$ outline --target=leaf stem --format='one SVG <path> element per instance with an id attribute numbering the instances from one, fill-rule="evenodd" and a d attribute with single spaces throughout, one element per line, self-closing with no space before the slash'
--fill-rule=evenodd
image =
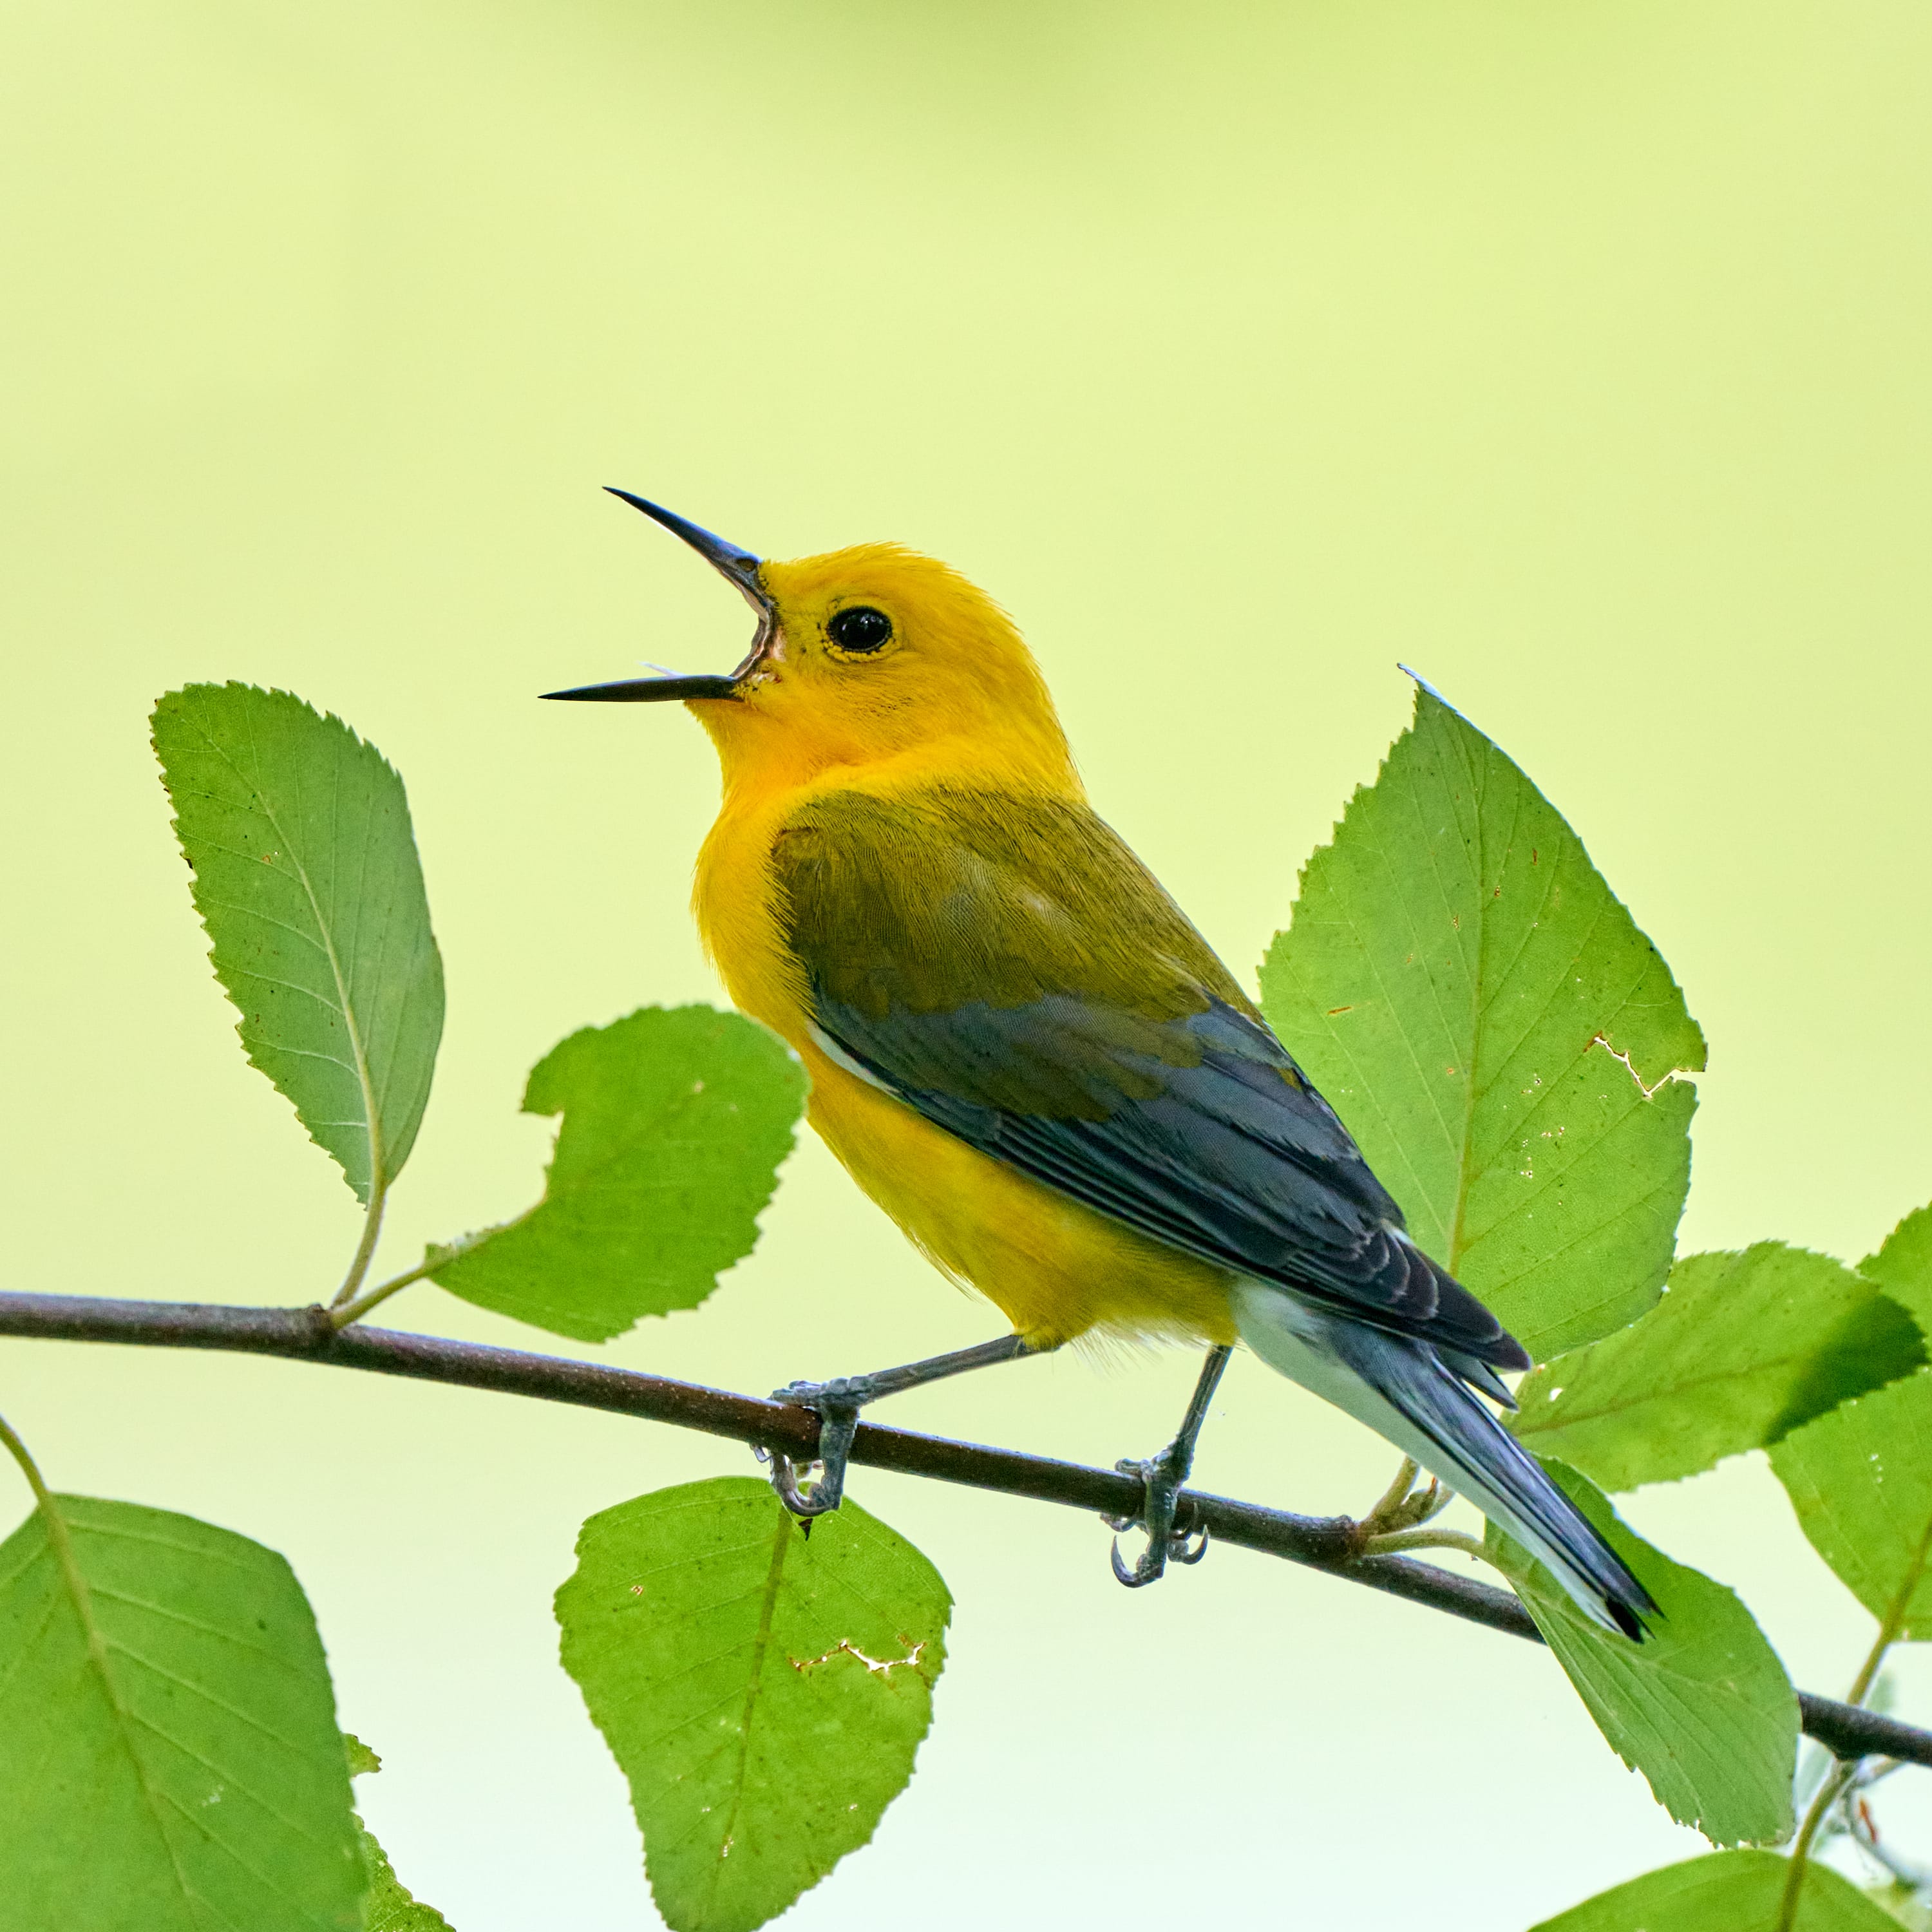
<path id="1" fill-rule="evenodd" d="M 362 1236 L 345 1278 L 330 1305 L 337 1310 L 352 1302 L 370 1268 L 380 1232 L 386 1206 L 388 1189 L 386 1179 L 380 1172 L 372 1172 L 370 1194 Z M 370 1138 L 373 1148 L 374 1137 L 372 1129 Z"/>
<path id="2" fill-rule="evenodd" d="M 118 1723 L 125 1724 L 108 1670 L 105 1644 L 93 1615 L 90 1590 L 75 1552 L 66 1519 L 56 1505 L 39 1469 L 22 1438 L 0 1417 L 0 1440 L 15 1459 L 32 1491 L 52 1550 L 83 1630 L 91 1658 L 103 1676 Z"/>
<path id="3" fill-rule="evenodd" d="M 51 1547 L 81 1625 L 92 1660 L 101 1675 L 118 1725 L 124 1732 L 124 1715 L 108 1667 L 105 1642 L 93 1615 L 91 1592 L 74 1549 L 68 1525 L 54 1501 L 35 1462 L 20 1436 L 0 1417 L 0 1438 L 19 1466 L 34 1495 Z"/>
<path id="4" fill-rule="evenodd" d="M 39 1469 L 22 1440 L 6 1421 L 4 1416 L 0 1416 L 0 1439 L 18 1465 L 35 1498 L 37 1505 L 44 1509 L 49 1502 L 49 1493 Z"/>
<path id="5" fill-rule="evenodd" d="M 1901 1592 L 1900 1598 L 1888 1613 L 1844 1701 L 1862 1706 L 1892 1645 L 1896 1641 L 1899 1628 L 1903 1624 L 1906 1593 Z"/>
<path id="6" fill-rule="evenodd" d="M 1423 1527 L 1370 1537 L 1362 1546 L 1364 1556 L 1382 1556 L 1421 1549 L 1438 1548 L 1454 1550 L 1479 1561 L 1490 1562 L 1481 1540 L 1451 1530 Z"/>
<path id="7" fill-rule="evenodd" d="M 428 1258 L 419 1265 L 382 1284 L 355 1300 L 345 1302 L 340 1294 L 329 1311 L 330 1322 L 338 1330 L 357 1321 L 403 1288 L 427 1276 L 436 1262 Z M 356 1284 L 353 1280 L 347 1286 L 352 1288 Z"/>
<path id="8" fill-rule="evenodd" d="M 1824 1818 L 1856 1772 L 1858 1761 L 1838 1761 L 1829 1769 L 1808 1808 L 1793 1844 L 1773 1932 L 1795 1932 L 1811 1844 Z"/>
<path id="9" fill-rule="evenodd" d="M 1881 1623 L 1870 1650 L 1861 1667 L 1845 1701 L 1856 1706 L 1862 1706 L 1892 1646 L 1897 1642 L 1907 1619 L 1910 1605 L 1932 1548 L 1932 1519 L 1920 1538 L 1915 1562 L 1908 1567 L 1896 1594 Z"/>

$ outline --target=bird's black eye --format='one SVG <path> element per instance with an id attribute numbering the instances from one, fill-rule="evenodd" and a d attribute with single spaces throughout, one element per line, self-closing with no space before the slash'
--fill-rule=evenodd
<path id="1" fill-rule="evenodd" d="M 842 650 L 856 654 L 878 651 L 890 640 L 893 632 L 891 621 L 884 612 L 868 606 L 856 606 L 840 610 L 830 618 L 826 627 L 828 636 Z"/>

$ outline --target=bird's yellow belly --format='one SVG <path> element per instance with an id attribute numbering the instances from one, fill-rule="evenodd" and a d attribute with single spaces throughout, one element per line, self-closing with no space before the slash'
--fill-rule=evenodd
<path id="1" fill-rule="evenodd" d="M 1174 1340 L 1204 1345 L 1233 1342 L 1235 1333 L 1226 1273 L 1147 1238 L 1056 1193 L 958 1141 L 901 1102 L 844 1071 L 808 1044 L 805 1054 L 813 1083 L 808 1114 L 813 1126 L 860 1185 L 944 1273 L 990 1299 L 1033 1346 L 1053 1347 L 1084 1336 Z"/>
<path id="2" fill-rule="evenodd" d="M 700 856 L 694 902 L 701 931 L 736 1004 L 780 1034 L 803 1058 L 812 1082 L 807 1117 L 858 1184 L 945 1274 L 990 1300 L 1030 1343 L 1044 1348 L 1087 1335 L 1217 1344 L 1236 1340 L 1226 1273 L 1154 1241 L 1048 1189 L 978 1151 L 829 1060 L 810 1036 L 798 971 L 779 944 L 770 905 L 767 856 L 788 802 L 778 799 L 722 814 Z"/>

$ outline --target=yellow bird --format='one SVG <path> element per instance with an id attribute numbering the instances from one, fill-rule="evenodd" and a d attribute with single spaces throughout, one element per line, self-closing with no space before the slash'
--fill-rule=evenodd
<path id="1" fill-rule="evenodd" d="M 614 491 L 703 554 L 747 598 L 759 620 L 751 652 L 730 676 L 658 676 L 546 694 L 568 700 L 685 701 L 710 735 L 722 764 L 723 805 L 698 862 L 694 905 L 706 946 L 736 1004 L 790 1043 L 811 1073 L 810 1120 L 850 1174 L 942 1272 L 997 1305 L 1013 1331 L 994 1342 L 896 1369 L 778 1392 L 819 1412 L 824 1479 L 805 1494 L 781 1460 L 780 1493 L 802 1515 L 836 1507 L 860 1408 L 916 1384 L 1102 1334 L 1195 1344 L 1210 1352 L 1180 1432 L 1160 1456 L 1120 1466 L 1142 1477 L 1148 1551 L 1121 1580 L 1141 1584 L 1200 1550 L 1176 1524 L 1176 1501 L 1214 1387 L 1238 1338 L 1270 1364 L 1358 1418 L 1474 1502 L 1538 1556 L 1595 1621 L 1640 1639 L 1652 1599 L 1479 1397 L 1514 1406 L 1497 1372 L 1530 1364 L 1489 1310 L 1408 1240 L 1400 1209 L 1235 980 L 1148 870 L 1090 806 L 1040 672 L 1006 614 L 952 568 L 898 547 L 875 544 L 789 562 L 764 561 L 643 498 Z"/>

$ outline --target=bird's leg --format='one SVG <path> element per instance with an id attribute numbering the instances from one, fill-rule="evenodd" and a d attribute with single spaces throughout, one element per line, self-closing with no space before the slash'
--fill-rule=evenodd
<path id="1" fill-rule="evenodd" d="M 776 1450 L 771 1453 L 771 1480 L 783 1504 L 794 1514 L 806 1520 L 836 1510 L 842 1499 L 843 1483 L 861 1409 L 879 1400 L 935 1381 L 1045 1352 L 1016 1334 L 964 1349 L 865 1375 L 838 1378 L 819 1383 L 797 1381 L 772 1392 L 772 1400 L 812 1410 L 821 1420 L 818 1459 L 824 1474 L 808 1493 L 798 1488 L 796 1469 L 789 1457 Z"/>
<path id="2" fill-rule="evenodd" d="M 1110 1527 L 1121 1533 L 1139 1525 L 1146 1528 L 1148 1547 L 1131 1570 L 1122 1561 L 1117 1533 L 1110 1558 L 1117 1580 L 1129 1588 L 1139 1587 L 1160 1578 L 1169 1559 L 1192 1564 L 1204 1555 L 1207 1534 L 1175 1529 L 1177 1498 L 1191 1468 L 1195 1448 L 1211 1400 L 1231 1355 L 1232 1346 L 1222 1344 L 1208 1352 L 1179 1432 L 1160 1455 L 1144 1460 L 1123 1460 L 1115 1466 L 1120 1473 L 1138 1476 L 1144 1486 L 1142 1509 L 1137 1516 L 1107 1519 Z"/>

